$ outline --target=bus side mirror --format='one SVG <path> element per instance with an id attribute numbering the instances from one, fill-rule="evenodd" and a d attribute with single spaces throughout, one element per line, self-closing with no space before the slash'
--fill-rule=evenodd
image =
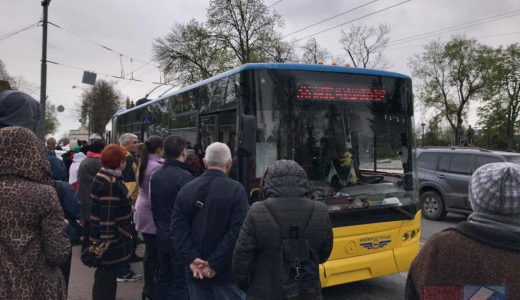
<path id="1" fill-rule="evenodd" d="M 239 156 L 251 156 L 255 153 L 256 139 L 256 130 L 257 128 L 256 117 L 251 115 L 241 115 L 240 118 L 240 124 L 241 132 L 239 138 L 238 149 L 236 154 Z"/>

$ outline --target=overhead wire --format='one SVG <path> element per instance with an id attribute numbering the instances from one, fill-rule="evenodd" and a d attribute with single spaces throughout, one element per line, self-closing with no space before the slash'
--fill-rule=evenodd
<path id="1" fill-rule="evenodd" d="M 396 40 L 388 44 L 389 48 L 384 50 L 390 50 L 401 49 L 410 47 L 411 46 L 399 47 L 390 47 L 394 46 L 408 43 L 409 42 L 427 38 L 437 35 L 468 28 L 492 22 L 498 21 L 515 16 L 520 15 L 520 10 L 516 10 L 508 12 L 499 14 L 492 16 L 479 19 L 455 25 L 448 26 L 443 28 L 432 31 L 417 34 Z M 346 54 L 340 54 L 332 56 L 335 58 L 346 56 Z"/>
<path id="2" fill-rule="evenodd" d="M 280 0 L 276 2 L 267 7 L 268 8 L 270 8 L 278 4 L 283 1 L 285 0 Z"/>
<path id="3" fill-rule="evenodd" d="M 170 85 L 166 83 L 165 83 L 146 81 L 133 78 L 126 78 L 119 76 L 111 74 L 95 71 L 96 73 L 104 75 L 108 77 L 111 77 L 117 80 L 123 80 L 130 81 L 148 83 L 153 84 L 157 84 Z M 70 65 L 54 61 L 48 60 L 47 59 L 47 63 L 60 66 L 74 69 L 82 71 L 89 71 L 84 68 L 72 65 Z M 152 68 L 150 71 L 153 70 Z"/>
<path id="4" fill-rule="evenodd" d="M 68 33 L 86 41 L 87 41 L 104 49 L 108 51 L 112 52 L 120 56 L 126 57 L 132 60 L 138 61 L 149 65 L 155 66 L 156 68 L 160 68 L 160 66 L 158 65 L 152 64 L 151 61 L 147 61 L 137 58 L 131 56 L 123 53 L 119 51 L 113 49 L 107 46 L 95 41 L 88 38 L 56 24 L 52 22 L 49 21 L 48 23 L 57 28 Z"/>
<path id="5" fill-rule="evenodd" d="M 397 7 L 412 1 L 413 0 L 405 0 L 393 5 L 384 8 L 376 11 L 356 18 L 340 24 L 330 27 L 315 33 L 307 35 L 301 38 L 295 40 L 294 42 L 298 42 L 328 31 L 338 28 L 350 23 L 360 20 L 379 13 L 385 11 L 389 10 L 393 8 Z"/>
<path id="6" fill-rule="evenodd" d="M 373 0 L 368 2 L 340 13 L 333 16 L 320 21 L 302 28 L 285 35 L 281 38 L 285 38 L 289 36 L 300 32 L 316 26 L 348 13 L 356 10 L 369 5 L 375 2 L 380 1 L 378 0 Z"/>
<path id="7" fill-rule="evenodd" d="M 48 22 L 55 27 L 79 38 L 87 41 L 106 50 L 114 53 L 118 55 L 120 63 L 121 69 L 121 75 L 119 76 L 108 74 L 106 75 L 119 79 L 129 80 L 124 86 L 126 86 L 133 82 L 142 82 L 144 81 L 137 79 L 147 73 L 151 72 L 154 69 L 148 70 L 148 71 L 137 76 L 134 76 L 134 72 L 141 69 L 147 65 L 154 66 L 152 67 L 161 71 L 160 65 L 152 64 L 153 60 L 147 61 L 133 57 L 116 50 L 112 49 L 112 48 L 90 39 L 84 36 L 62 27 L 54 23 Z M 122 61 L 122 57 L 126 57 L 132 60 L 138 61 L 143 63 L 142 65 L 129 73 L 125 73 L 124 66 Z M 148 82 L 147 83 L 161 84 L 163 83 Z M 128 74 L 130 74 L 131 78 L 126 78 Z M 168 85 L 170 84 L 164 83 Z"/>
<path id="8" fill-rule="evenodd" d="M 398 39 L 388 44 L 388 46 L 391 46 L 406 43 L 420 39 L 426 38 L 432 36 L 458 30 L 472 27 L 488 23 L 497 21 L 515 16 L 520 15 L 520 10 L 516 10 L 496 15 L 463 23 L 446 27 L 439 29 Z"/>
<path id="9" fill-rule="evenodd" d="M 7 33 L 0 35 L 0 41 L 2 41 L 9 38 L 21 33 L 28 30 L 38 26 L 41 22 L 42 21 L 39 21 L 35 23 L 24 27 L 20 29 Z"/>
<path id="10" fill-rule="evenodd" d="M 520 34 L 520 30 L 515 32 L 500 33 L 487 35 L 479 36 L 478 36 L 474 38 L 480 39 L 484 39 L 493 37 L 509 35 Z M 417 44 L 413 45 L 403 46 L 398 47 L 394 47 L 386 48 L 385 51 L 391 50 L 395 50 L 411 48 L 420 47 L 424 46 L 424 44 Z"/>

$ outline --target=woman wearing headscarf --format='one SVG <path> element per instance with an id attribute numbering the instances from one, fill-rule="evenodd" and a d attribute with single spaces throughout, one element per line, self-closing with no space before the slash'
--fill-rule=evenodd
<path id="1" fill-rule="evenodd" d="M 143 260 L 144 278 L 144 283 L 142 295 L 142 299 L 153 299 L 154 291 L 154 279 L 158 269 L 158 252 L 156 244 L 156 229 L 151 208 L 150 191 L 150 181 L 151 175 L 161 167 L 163 152 L 163 138 L 156 136 L 150 136 L 144 144 L 141 152 L 138 173 L 138 195 L 135 206 L 134 219 L 136 230 L 142 233 L 145 243 L 145 255 Z"/>
<path id="2" fill-rule="evenodd" d="M 44 144 L 30 130 L 19 127 L 8 127 L 0 129 L 0 288 L 0 299 L 66 299 L 66 286 L 61 272 L 58 266 L 66 261 L 69 254 L 70 244 L 65 234 L 66 223 L 56 192 L 49 179 L 50 167 Z"/>

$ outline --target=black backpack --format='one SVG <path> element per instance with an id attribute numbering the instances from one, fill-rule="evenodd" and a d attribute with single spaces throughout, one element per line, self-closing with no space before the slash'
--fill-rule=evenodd
<path id="1" fill-rule="evenodd" d="M 285 232 L 278 219 L 268 203 L 264 202 L 269 212 L 278 226 L 282 236 L 282 243 L 280 248 L 283 266 L 283 274 L 280 274 L 282 279 L 282 290 L 280 292 L 284 298 L 289 299 L 305 294 L 321 294 L 321 289 L 319 273 L 319 263 L 317 257 L 314 252 L 306 235 L 315 209 L 314 203 L 311 211 L 304 226 L 304 230 L 300 230 L 299 226 L 294 225 L 289 227 L 289 233 Z"/>

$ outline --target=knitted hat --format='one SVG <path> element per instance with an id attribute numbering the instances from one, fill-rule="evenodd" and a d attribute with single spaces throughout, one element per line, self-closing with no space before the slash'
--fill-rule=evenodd
<path id="1" fill-rule="evenodd" d="M 492 163 L 484 165 L 477 169 L 472 175 L 469 187 L 469 198 L 473 211 L 486 213 L 495 215 L 510 216 L 520 216 L 520 165 L 511 163 L 502 162 L 500 163 Z"/>
<path id="2" fill-rule="evenodd" d="M 76 146 L 72 148 L 72 150 L 75 154 L 76 153 L 80 152 L 81 148 L 81 146 Z"/>

